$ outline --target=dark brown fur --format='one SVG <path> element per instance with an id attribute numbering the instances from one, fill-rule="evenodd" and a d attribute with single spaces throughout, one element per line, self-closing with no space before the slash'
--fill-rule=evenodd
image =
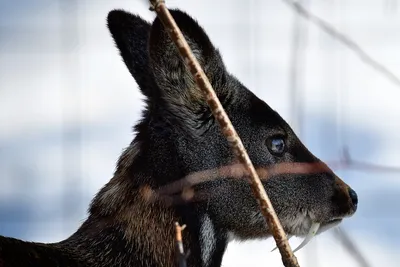
<path id="1" fill-rule="evenodd" d="M 48 244 L 32 243 L 0 236 L 0 266 L 79 266 L 108 267 L 122 266 L 149 267 L 175 267 L 174 240 L 174 221 L 188 225 L 183 237 L 185 250 L 190 252 L 187 266 L 198 267 L 219 267 L 228 242 L 234 237 L 242 240 L 270 237 L 269 230 L 254 198 L 247 180 L 242 177 L 218 177 L 193 186 L 194 198 L 187 201 L 170 202 L 160 201 L 148 201 L 144 187 L 154 191 L 191 174 L 235 164 L 235 158 L 182 60 L 158 19 L 151 24 L 125 11 L 115 10 L 108 14 L 108 27 L 126 65 L 146 98 L 146 107 L 142 119 L 135 128 L 136 137 L 120 157 L 114 176 L 98 193 L 90 205 L 88 218 L 72 236 L 58 243 Z M 357 207 L 357 194 L 328 168 L 304 173 L 289 170 L 291 163 L 305 163 L 311 166 L 324 164 L 302 144 L 290 127 L 279 114 L 258 98 L 226 70 L 219 52 L 213 45 L 202 28 L 184 12 L 173 10 L 172 14 L 198 58 L 257 169 L 263 169 L 280 164 L 290 171 L 283 173 L 276 172 L 263 183 L 282 224 L 288 234 L 305 236 L 312 222 L 319 222 L 325 230 L 346 217 L 353 215 Z M 274 145 L 283 143 L 282 151 Z"/>

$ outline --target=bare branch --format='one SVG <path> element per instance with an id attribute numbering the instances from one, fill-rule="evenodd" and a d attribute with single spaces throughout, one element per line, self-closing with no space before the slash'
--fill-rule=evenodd
<path id="1" fill-rule="evenodd" d="M 192 173 L 179 180 L 168 184 L 157 189 L 155 193 L 162 195 L 171 195 L 180 192 L 185 188 L 192 187 L 198 184 L 217 179 L 228 178 L 235 179 L 239 179 L 245 176 L 246 172 L 242 164 L 236 164 L 228 165 L 213 169 Z M 324 162 L 306 163 L 296 163 L 287 162 L 276 164 L 268 168 L 257 168 L 256 171 L 260 180 L 266 180 L 273 176 L 285 174 L 308 174 L 326 172 L 331 172 L 331 170 Z"/>
<path id="2" fill-rule="evenodd" d="M 368 54 L 356 43 L 347 36 L 341 33 L 331 25 L 325 21 L 318 17 L 312 14 L 300 4 L 294 1 L 290 0 L 282 0 L 292 8 L 299 14 L 313 23 L 330 35 L 338 40 L 351 50 L 357 54 L 362 61 L 383 75 L 396 85 L 400 87 L 400 78 L 386 67 L 373 58 Z"/>
<path id="3" fill-rule="evenodd" d="M 236 156 L 244 166 L 248 176 L 251 180 L 251 188 L 258 201 L 259 205 L 278 247 L 281 254 L 283 263 L 287 267 L 299 267 L 296 256 L 295 257 L 289 244 L 285 233 L 276 214 L 271 202 L 246 151 L 241 140 L 222 106 L 208 79 L 191 50 L 183 35 L 166 6 L 164 1 L 156 0 L 150 0 L 152 7 L 163 24 L 172 40 L 183 58 L 187 66 L 194 78 L 198 86 L 203 92 L 207 102 L 214 116 L 222 129 L 222 132 L 227 139 Z"/>
<path id="4" fill-rule="evenodd" d="M 176 245 L 176 255 L 177 259 L 178 267 L 187 267 L 186 258 L 186 257 L 183 246 L 182 232 L 186 226 L 187 225 L 180 226 L 178 222 L 176 222 L 175 225 L 175 229 L 176 237 L 175 235 Z"/>
<path id="5" fill-rule="evenodd" d="M 342 149 L 342 154 L 341 159 L 339 162 L 338 167 L 342 167 L 356 169 L 371 172 L 369 171 L 386 172 L 400 172 L 400 167 L 392 166 L 385 166 L 376 164 L 368 163 L 357 160 L 353 160 L 350 153 L 349 148 L 345 145 Z"/>
<path id="6" fill-rule="evenodd" d="M 378 164 L 370 163 L 354 160 L 348 161 L 340 160 L 338 161 L 333 161 L 329 164 L 332 168 L 333 169 L 351 169 L 369 173 L 372 172 L 377 172 L 396 173 L 400 173 L 400 167 L 383 165 Z"/>
<path id="7" fill-rule="evenodd" d="M 351 240 L 342 228 L 336 227 L 334 231 L 335 236 L 340 240 L 343 245 L 353 257 L 354 257 L 361 267 L 372 267 L 364 257 L 355 244 Z"/>
<path id="8" fill-rule="evenodd" d="M 242 179 L 245 175 L 245 170 L 242 164 L 237 163 L 213 169 L 196 172 L 190 174 L 181 179 L 158 188 L 154 190 L 147 186 L 142 187 L 140 191 L 141 197 L 148 202 L 159 202 L 166 206 L 171 206 L 183 204 L 189 202 L 203 201 L 208 199 L 215 194 L 219 194 L 219 186 L 216 186 L 212 192 L 208 192 L 204 190 L 199 190 L 195 191 L 194 188 L 196 185 L 217 179 Z M 324 162 L 316 162 L 314 163 L 282 163 L 276 164 L 268 168 L 257 168 L 256 170 L 261 180 L 266 180 L 276 175 L 293 174 L 309 174 L 327 172 L 333 172 Z M 244 180 L 249 182 L 249 180 Z"/>
<path id="9" fill-rule="evenodd" d="M 144 199 L 151 202 L 158 201 L 163 202 L 165 206 L 178 205 L 190 201 L 197 201 L 206 200 L 214 194 L 218 194 L 217 188 L 212 192 L 195 191 L 194 186 L 217 179 L 241 179 L 246 175 L 245 170 L 242 164 L 237 163 L 212 169 L 192 173 L 180 179 L 153 190 L 149 187 L 142 188 L 141 194 Z M 258 175 L 261 180 L 266 180 L 274 176 L 280 176 L 284 179 L 288 174 L 307 175 L 333 171 L 330 169 L 356 169 L 356 170 L 370 173 L 371 171 L 380 172 L 391 172 L 396 173 L 400 172 L 400 167 L 379 165 L 351 159 L 348 152 L 340 159 L 335 161 L 329 161 L 327 165 L 323 162 L 307 163 L 292 163 L 288 162 L 275 164 L 267 168 L 260 167 L 256 169 Z"/>

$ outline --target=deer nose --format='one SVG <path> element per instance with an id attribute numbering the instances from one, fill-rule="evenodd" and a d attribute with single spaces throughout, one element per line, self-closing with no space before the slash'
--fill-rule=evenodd
<path id="1" fill-rule="evenodd" d="M 358 202 L 358 198 L 357 194 L 353 189 L 349 188 L 348 187 L 348 192 L 351 200 L 356 210 Z"/>

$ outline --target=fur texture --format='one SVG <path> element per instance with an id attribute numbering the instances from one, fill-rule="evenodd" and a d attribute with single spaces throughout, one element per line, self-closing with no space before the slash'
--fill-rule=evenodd
<path id="1" fill-rule="evenodd" d="M 0 266 L 89 266 L 100 267 L 127 266 L 144 267 L 157 266 L 170 267 L 175 266 L 174 245 L 174 221 L 188 225 L 183 235 L 185 250 L 190 252 L 187 266 L 200 267 L 220 266 L 228 242 L 234 237 L 243 240 L 270 237 L 270 232 L 259 210 L 246 179 L 223 178 L 211 180 L 195 186 L 194 191 L 204 197 L 195 200 L 167 206 L 160 202 L 147 202 L 141 196 L 141 187 L 145 185 L 155 189 L 182 178 L 191 173 L 216 168 L 234 163 L 234 156 L 194 82 L 158 18 L 151 24 L 137 16 L 121 10 L 112 10 L 107 17 L 108 27 L 124 62 L 146 98 L 146 106 L 141 121 L 135 126 L 136 136 L 119 158 L 114 176 L 97 194 L 90 205 L 88 218 L 76 232 L 66 240 L 52 244 L 37 244 L 0 236 Z M 290 127 L 279 114 L 258 98 L 226 70 L 221 56 L 198 23 L 185 13 L 177 10 L 171 10 L 173 16 L 180 27 L 210 80 L 256 167 L 268 167 L 275 164 L 292 162 L 321 163 L 301 142 Z M 356 194 L 330 170 L 308 174 L 278 174 L 263 182 L 284 228 L 287 233 L 299 236 L 305 235 L 313 222 L 320 222 L 324 227 L 355 213 L 357 202 Z M 273 143 L 278 140 L 283 141 L 284 151 L 280 154 L 273 150 Z"/>

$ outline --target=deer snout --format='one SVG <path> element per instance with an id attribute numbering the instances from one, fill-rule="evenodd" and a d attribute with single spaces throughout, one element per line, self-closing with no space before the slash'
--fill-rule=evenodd
<path id="1" fill-rule="evenodd" d="M 353 204 L 355 210 L 357 209 L 358 199 L 357 193 L 351 188 L 349 186 L 348 191 L 348 193 L 351 200 Z"/>
<path id="2" fill-rule="evenodd" d="M 356 192 L 348 185 L 344 182 L 338 177 L 336 175 L 335 179 L 335 183 L 336 187 L 335 194 L 333 198 L 334 202 L 336 202 L 337 203 L 339 207 L 340 213 L 346 216 L 354 214 L 357 209 L 358 203 L 358 197 Z"/>

